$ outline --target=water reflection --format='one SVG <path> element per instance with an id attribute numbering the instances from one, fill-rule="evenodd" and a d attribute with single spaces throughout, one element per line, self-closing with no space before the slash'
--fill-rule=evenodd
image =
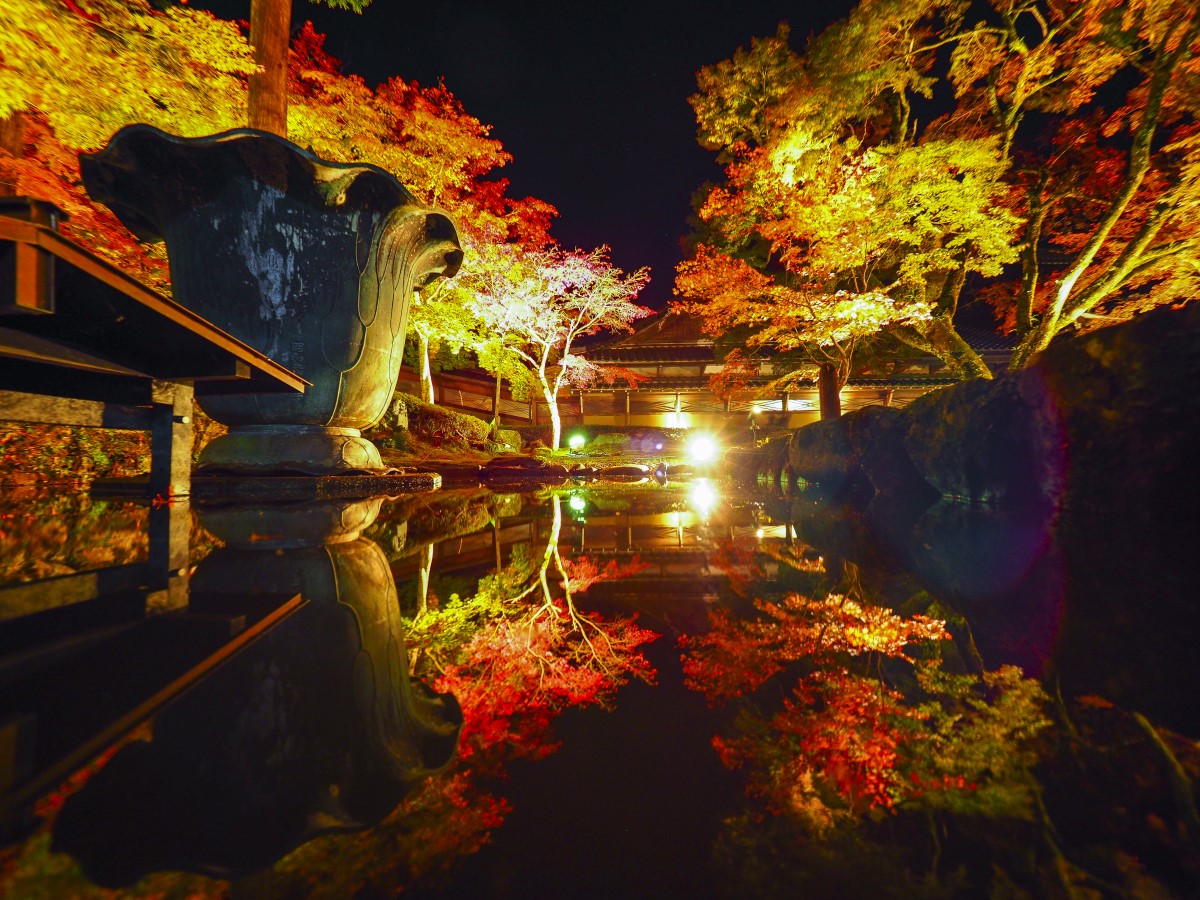
<path id="1" fill-rule="evenodd" d="M 452 694 L 436 693 L 409 675 L 405 631 L 387 558 L 377 544 L 359 536 L 377 515 L 381 501 L 323 502 L 265 509 L 219 508 L 202 511 L 202 524 L 225 543 L 201 562 L 192 577 L 191 613 L 216 615 L 251 597 L 300 594 L 308 603 L 155 718 L 152 740 L 129 743 L 64 806 L 54 830 L 54 846 L 77 859 L 90 879 L 105 886 L 130 885 L 152 871 L 180 870 L 233 879 L 272 865 L 295 847 L 321 834 L 362 829 L 385 818 L 421 778 L 445 767 L 453 755 L 463 716 Z"/>
<path id="2" fill-rule="evenodd" d="M 299 593 L 309 602 L 170 709 L 82 783 L 57 820 L 54 839 L 102 883 L 125 884 L 151 868 L 199 871 L 229 879 L 268 868 L 271 896 L 371 896 L 440 887 L 445 896 L 544 895 L 552 872 L 605 894 L 717 896 L 1192 896 L 1200 889 L 1194 783 L 1200 772 L 1198 701 L 1189 655 L 1199 629 L 1191 612 L 1195 565 L 1159 532 L 1123 533 L 1108 523 L 1061 519 L 1053 530 L 1012 516 L 899 498 L 766 493 L 698 480 L 683 485 L 579 486 L 506 495 L 475 489 L 352 504 L 203 513 L 217 547 L 192 572 L 192 612 L 218 614 L 251 589 L 264 598 Z M 31 848 L 12 858 L 11 872 L 66 865 Z M 129 892 L 165 891 L 161 875 Z M 204 882 L 189 892 L 220 895 L 225 886 Z"/>
<path id="3" fill-rule="evenodd" d="M 736 723 L 713 737 L 724 764 L 744 774 L 751 806 L 729 819 L 713 851 L 727 879 L 753 896 L 853 896 L 877 893 L 881 883 L 897 895 L 1188 896 L 1200 885 L 1194 780 L 1200 773 L 1196 744 L 1165 726 L 1190 727 L 1179 705 L 1197 700 L 1186 665 L 1130 656 L 1109 623 L 1095 622 L 1105 641 L 1065 627 L 1102 610 L 1127 617 L 1137 605 L 1136 594 L 1123 596 L 1130 556 L 1156 557 L 1128 533 L 1119 556 L 1097 554 L 1106 523 L 1065 522 L 1054 536 L 1036 523 L 947 504 L 885 517 L 874 503 L 831 504 L 821 497 L 767 499 L 768 518 L 785 525 L 781 536 L 726 541 L 723 551 L 742 602 L 711 611 L 709 630 L 680 637 L 687 683 L 714 703 L 734 706 Z M 1168 590 L 1157 608 L 1140 607 L 1140 627 L 1158 635 L 1161 654 L 1176 657 L 1198 629 L 1177 616 L 1179 597 Z M 1175 583 L 1186 560 L 1173 559 L 1162 585 Z M 1160 697 L 1167 671 L 1177 680 L 1171 698 Z M 1106 678 L 1080 670 L 1107 667 Z M 1162 714 L 1157 725 L 1142 713 Z"/>

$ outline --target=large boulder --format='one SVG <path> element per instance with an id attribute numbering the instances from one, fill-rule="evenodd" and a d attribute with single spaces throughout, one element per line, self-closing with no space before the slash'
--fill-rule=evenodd
<path id="1" fill-rule="evenodd" d="M 1126 506 L 1130 515 L 1142 515 L 1161 523 L 1167 518 L 1194 518 L 1199 488 L 1196 464 L 1200 450 L 1200 305 L 1194 304 L 1182 310 L 1150 312 L 1127 323 L 1099 330 L 1078 339 L 1056 341 L 1022 377 L 1026 385 L 1034 383 L 1058 427 L 1064 478 L 1064 505 L 1080 511 L 1110 509 L 1115 502 Z M 1055 453 L 1053 443 L 1046 452 Z"/>
<path id="2" fill-rule="evenodd" d="M 933 490 L 917 469 L 907 452 L 904 441 L 908 426 L 908 417 L 898 408 L 880 406 L 867 406 L 845 416 L 844 423 L 853 461 L 878 494 L 929 495 L 930 503 L 935 498 Z"/>
<path id="3" fill-rule="evenodd" d="M 1192 521 L 1196 514 L 1185 498 L 1200 496 L 1195 463 L 1200 452 L 1200 309 L 1198 305 L 1181 310 L 1152 312 L 1127 322 L 1080 336 L 1061 336 L 1025 370 L 991 379 L 977 379 L 926 394 L 901 411 L 872 406 L 835 420 L 826 420 L 795 430 L 788 443 L 788 460 L 793 473 L 835 492 L 861 472 L 880 493 L 902 492 L 926 482 L 944 496 L 1005 509 L 1109 511 L 1123 504 L 1158 522 L 1164 509 L 1174 521 Z"/>
<path id="4" fill-rule="evenodd" d="M 1047 494 L 1058 495 L 1057 485 L 1061 483 L 1061 460 L 1041 452 L 1049 442 L 1043 432 L 1053 428 L 1052 410 L 1048 410 L 1035 378 L 1027 386 L 1021 377 L 1009 375 L 992 380 L 978 379 L 926 394 L 912 403 L 906 410 L 908 425 L 904 439 L 905 450 L 921 476 L 943 495 L 994 506 L 1013 507 L 1039 503 Z"/>
<path id="5" fill-rule="evenodd" d="M 792 434 L 787 445 L 787 456 L 788 466 L 793 476 L 819 484 L 829 492 L 835 492 L 846 486 L 858 471 L 850 441 L 846 417 L 818 421 L 797 429 Z"/>

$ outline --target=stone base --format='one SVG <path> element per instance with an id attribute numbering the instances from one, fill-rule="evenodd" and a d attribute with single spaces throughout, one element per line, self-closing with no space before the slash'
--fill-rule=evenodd
<path id="1" fill-rule="evenodd" d="M 231 427 L 229 433 L 216 439 L 205 447 L 197 464 L 197 474 L 230 475 L 304 475 L 381 474 L 387 471 L 376 447 L 356 429 L 301 425 L 253 425 Z"/>
<path id="2" fill-rule="evenodd" d="M 240 501 L 278 501 L 345 498 L 359 498 L 435 491 L 441 488 L 441 476 L 435 473 L 396 473 L 373 475 L 289 476 L 260 477 L 195 475 L 191 484 L 191 498 L 201 501 L 227 502 Z"/>

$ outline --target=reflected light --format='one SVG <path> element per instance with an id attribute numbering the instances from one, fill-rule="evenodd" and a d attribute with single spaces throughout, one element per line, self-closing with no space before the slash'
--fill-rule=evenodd
<path id="1" fill-rule="evenodd" d="M 689 511 L 677 512 L 666 513 L 664 519 L 666 525 L 673 529 L 684 528 L 691 528 L 695 523 L 695 517 L 693 513 Z"/>
<path id="2" fill-rule="evenodd" d="M 586 507 L 586 502 L 585 498 L 579 495 L 572 495 L 568 501 L 570 509 L 574 511 L 583 511 Z"/>
<path id="3" fill-rule="evenodd" d="M 693 508 L 702 516 L 706 516 L 715 504 L 717 500 L 716 491 L 707 479 L 697 479 L 692 486 L 690 497 Z"/>

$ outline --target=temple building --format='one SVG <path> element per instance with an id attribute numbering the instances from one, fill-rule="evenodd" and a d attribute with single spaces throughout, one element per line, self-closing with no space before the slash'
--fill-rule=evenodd
<path id="1" fill-rule="evenodd" d="M 815 377 L 786 392 L 764 396 L 763 387 L 779 375 L 765 362 L 746 389 L 723 401 L 709 388 L 709 380 L 723 366 L 716 356 L 713 339 L 702 333 L 699 319 L 675 312 L 661 313 L 632 334 L 576 351 L 593 362 L 624 368 L 646 378 L 631 390 L 623 381 L 573 392 L 571 399 L 560 397 L 560 409 L 576 423 L 712 429 L 728 424 L 744 425 L 752 414 L 761 427 L 798 427 L 819 419 L 818 386 Z M 959 381 L 939 359 L 914 354 L 890 359 L 884 364 L 855 371 L 840 392 L 842 413 L 870 405 L 904 406 L 927 391 Z M 959 331 L 995 373 L 1004 370 L 1012 349 L 1011 340 L 982 329 L 959 326 Z"/>

